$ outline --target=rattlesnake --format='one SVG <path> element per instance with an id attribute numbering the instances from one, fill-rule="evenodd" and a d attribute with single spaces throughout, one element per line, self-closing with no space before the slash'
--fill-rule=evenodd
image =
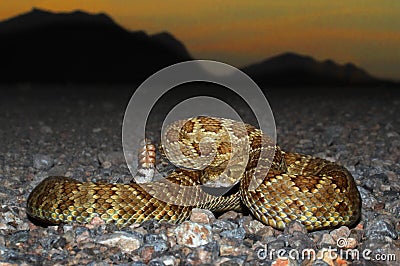
<path id="1" fill-rule="evenodd" d="M 353 178 L 345 168 L 329 161 L 311 156 L 281 151 L 279 147 L 267 136 L 253 126 L 228 119 L 205 117 L 197 117 L 191 119 L 174 122 L 166 131 L 163 141 L 167 143 L 163 151 L 179 168 L 165 178 L 156 182 L 140 184 L 83 183 L 68 177 L 50 177 L 42 181 L 30 194 L 27 203 L 27 214 L 33 218 L 52 224 L 64 222 L 80 222 L 87 223 L 97 216 L 108 223 L 114 223 L 121 227 L 151 219 L 162 220 L 175 223 L 181 222 L 189 217 L 193 208 L 203 208 L 215 211 L 239 210 L 244 204 L 257 219 L 277 229 L 284 229 L 289 222 L 295 220 L 299 221 L 310 231 L 354 224 L 360 217 L 360 196 Z M 240 183 L 235 186 L 237 190 L 221 196 L 214 196 L 193 187 L 209 182 L 217 182 L 221 180 L 228 180 L 231 184 Z M 254 191 L 248 188 L 255 184 Z M 171 184 L 178 186 L 171 189 Z"/>

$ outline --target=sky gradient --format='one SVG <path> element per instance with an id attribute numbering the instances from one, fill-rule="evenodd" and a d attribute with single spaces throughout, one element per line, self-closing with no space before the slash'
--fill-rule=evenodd
<path id="1" fill-rule="evenodd" d="M 21 0 L 17 1 L 0 1 L 0 21 L 21 13 L 28 12 L 34 7 L 55 11 L 71 11 L 77 9 L 93 13 L 104 12 L 111 16 L 117 23 L 130 30 L 143 30 L 150 34 L 162 31 L 169 31 L 186 46 L 194 58 L 218 60 L 239 67 L 260 61 L 271 56 L 290 51 L 312 56 L 319 60 L 324 60 L 330 58 L 339 63 L 352 62 L 378 77 L 400 80 L 400 0 L 372 0 L 326 1 L 311 0 L 275 2 L 259 0 L 237 1 L 223 1 L 213 0 L 191 1 L 184 0 L 154 1 L 101 0 L 93 1 L 71 0 L 65 1 L 43 0 Z"/>

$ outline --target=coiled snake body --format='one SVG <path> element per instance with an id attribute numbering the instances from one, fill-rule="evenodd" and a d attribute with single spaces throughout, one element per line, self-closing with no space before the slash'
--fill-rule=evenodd
<path id="1" fill-rule="evenodd" d="M 27 214 L 33 218 L 52 224 L 64 222 L 78 222 L 87 223 L 97 216 L 106 222 L 124 226 L 153 219 L 177 223 L 189 218 L 192 208 L 205 208 L 215 211 L 239 210 L 244 204 L 255 217 L 264 223 L 278 229 L 283 229 L 292 220 L 300 221 L 309 231 L 336 227 L 342 225 L 350 225 L 356 222 L 360 215 L 360 196 L 352 176 L 345 168 L 329 161 L 301 154 L 284 152 L 259 130 L 252 126 L 228 119 L 205 117 L 199 117 L 188 120 L 175 122 L 167 130 L 163 142 L 167 142 L 163 152 L 177 165 L 184 165 L 184 168 L 178 168 L 165 179 L 156 182 L 140 184 L 83 183 L 68 177 L 49 177 L 42 181 L 30 194 L 27 203 Z M 227 180 L 232 184 L 239 182 L 237 191 L 228 195 L 216 196 L 205 193 L 200 189 L 193 190 L 193 187 L 218 179 Z M 259 167 L 261 160 L 265 160 L 265 165 L 269 167 L 265 172 Z M 253 176 L 257 186 L 253 189 L 249 189 Z M 261 156 L 263 151 L 271 155 L 269 159 Z M 248 146 L 238 149 L 238 145 L 242 145 L 248 141 Z M 171 184 L 177 185 L 180 189 L 171 188 Z M 256 174 L 265 173 L 261 176 Z"/>

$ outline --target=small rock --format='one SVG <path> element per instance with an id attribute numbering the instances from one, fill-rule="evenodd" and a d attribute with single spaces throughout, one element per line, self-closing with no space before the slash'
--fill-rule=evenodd
<path id="1" fill-rule="evenodd" d="M 211 227 L 208 225 L 204 225 L 188 221 L 185 221 L 175 229 L 176 236 L 178 244 L 184 245 L 190 247 L 196 247 L 207 244 L 212 241 L 212 236 Z"/>
<path id="2" fill-rule="evenodd" d="M 162 252 L 168 250 L 167 237 L 165 234 L 161 233 L 162 234 L 149 234 L 145 235 L 144 240 L 145 245 L 155 246 L 154 247 L 154 251 L 157 252 Z"/>
<path id="3" fill-rule="evenodd" d="M 48 172 L 48 175 L 51 176 L 64 176 L 66 171 L 66 167 L 64 166 L 55 165 L 55 166 L 51 168 Z"/>
<path id="4" fill-rule="evenodd" d="M 257 220 L 247 220 L 243 222 L 242 225 L 244 229 L 247 234 L 257 234 L 258 232 L 266 227 L 267 226 Z"/>
<path id="5" fill-rule="evenodd" d="M 397 239 L 398 237 L 397 233 L 394 226 L 381 218 L 382 217 L 378 217 L 373 220 L 369 222 L 367 227 L 366 234 L 367 237 L 370 238 L 378 237 L 387 236 L 393 239 Z"/>
<path id="6" fill-rule="evenodd" d="M 101 236 L 97 241 L 98 243 L 114 247 L 118 247 L 124 252 L 128 253 L 138 249 L 143 243 L 143 236 L 135 232 L 130 233 L 119 231 L 118 231 L 114 233 Z"/>
<path id="7" fill-rule="evenodd" d="M 374 205 L 373 209 L 376 211 L 383 210 L 385 207 L 385 203 L 383 202 L 378 202 Z"/>
<path id="8" fill-rule="evenodd" d="M 132 266 L 147 266 L 147 264 L 140 261 L 138 261 L 134 260 L 136 261 L 131 264 L 128 265 Z M 93 266 L 97 266 L 95 263 Z M 136 259 L 139 260 L 139 259 L 140 258 Z M 92 264 L 89 265 L 92 266 Z"/>
<path id="9" fill-rule="evenodd" d="M 387 210 L 392 214 L 392 216 L 400 221 L 400 199 L 396 199 L 394 200 L 389 202 L 385 205 Z M 399 193 L 400 195 L 400 192 Z"/>
<path id="10" fill-rule="evenodd" d="M 4 208 L 2 211 L 4 211 L 1 213 L 0 211 L 0 217 L 2 218 L 1 222 L 6 223 L 9 225 L 20 224 L 22 223 L 22 221 L 19 216 L 17 212 L 11 209 L 8 211 L 7 212 Z"/>
<path id="11" fill-rule="evenodd" d="M 226 230 L 232 230 L 238 228 L 238 225 L 235 223 L 231 221 L 227 220 L 222 220 L 218 219 L 212 223 L 212 227 L 213 231 L 218 232 L 220 232 Z"/>
<path id="12" fill-rule="evenodd" d="M 64 225 L 63 227 L 64 235 L 63 233 L 63 238 L 65 238 L 67 243 L 71 243 L 73 242 L 75 237 L 75 233 L 72 228 L 72 226 L 68 225 Z"/>
<path id="13" fill-rule="evenodd" d="M 88 228 L 84 227 L 77 227 L 75 231 L 76 239 L 77 243 L 81 243 L 89 241 L 92 239 L 92 235 L 90 230 Z"/>
<path id="14" fill-rule="evenodd" d="M 281 240 L 275 240 L 273 241 L 272 241 L 267 244 L 268 250 L 273 250 L 271 249 L 277 250 L 282 249 L 286 246 L 285 241 Z"/>
<path id="15" fill-rule="evenodd" d="M 307 230 L 304 225 L 297 221 L 292 221 L 285 227 L 284 232 L 284 234 L 292 235 L 295 232 L 299 232 L 305 234 L 307 233 Z"/>
<path id="16" fill-rule="evenodd" d="M 386 174 L 382 173 L 378 174 L 375 174 L 368 177 L 364 179 L 364 187 L 371 191 L 375 191 L 379 190 L 382 185 L 384 185 L 388 184 L 388 177 Z"/>
<path id="17" fill-rule="evenodd" d="M 350 234 L 350 230 L 349 228 L 345 226 L 341 226 L 340 228 L 335 229 L 330 232 L 330 234 L 332 237 L 334 241 L 338 241 L 340 239 L 346 239 L 348 238 Z"/>
<path id="18" fill-rule="evenodd" d="M 364 237 L 364 230 L 361 228 L 356 227 L 352 229 L 351 229 L 349 237 L 352 238 L 353 238 L 358 242 L 362 241 L 362 240 Z"/>
<path id="19" fill-rule="evenodd" d="M 271 265 L 278 266 L 294 266 L 298 265 L 297 262 L 292 259 L 288 257 L 278 257 L 273 261 Z"/>
<path id="20" fill-rule="evenodd" d="M 243 253 L 240 247 L 238 247 L 226 244 L 221 244 L 219 250 L 220 256 L 237 256 Z"/>
<path id="21" fill-rule="evenodd" d="M 213 261 L 211 255 L 209 252 L 202 249 L 197 249 L 195 250 L 187 256 L 187 263 L 189 263 L 189 265 L 201 265 L 214 262 Z"/>
<path id="22" fill-rule="evenodd" d="M 360 193 L 362 202 L 362 207 L 366 209 L 375 209 L 375 206 L 380 203 L 378 201 L 367 189 L 359 186 L 357 187 Z"/>
<path id="23" fill-rule="evenodd" d="M 336 242 L 332 237 L 330 234 L 324 233 L 326 234 L 323 234 L 321 239 L 320 240 L 317 245 L 319 247 L 334 247 L 336 246 Z"/>
<path id="24" fill-rule="evenodd" d="M 215 221 L 216 219 L 214 215 L 211 211 L 204 209 L 194 208 L 192 211 L 190 218 L 191 221 L 193 222 L 200 223 L 209 224 Z"/>
<path id="25" fill-rule="evenodd" d="M 22 243 L 28 241 L 29 237 L 29 232 L 28 230 L 24 230 L 22 231 L 18 231 L 14 233 L 10 236 L 10 242 L 14 244 L 14 245 L 18 243 Z"/>
<path id="26" fill-rule="evenodd" d="M 220 234 L 223 238 L 224 237 L 238 239 L 242 239 L 242 241 L 245 237 L 246 233 L 244 229 L 245 228 L 239 227 L 239 228 L 231 230 L 222 231 Z"/>
<path id="27" fill-rule="evenodd" d="M 231 219 L 233 220 L 239 217 L 239 213 L 238 213 L 234 211 L 230 211 L 226 212 L 219 216 L 218 219 Z"/>
<path id="28" fill-rule="evenodd" d="M 192 265 L 199 265 L 208 263 L 212 263 L 218 258 L 219 254 L 219 247 L 216 241 L 212 241 L 212 242 L 197 248 L 191 253 L 189 254 L 186 261 Z"/>
<path id="29" fill-rule="evenodd" d="M 0 230 L 8 230 L 10 226 L 6 224 L 1 222 L 0 225 Z"/>
<path id="30" fill-rule="evenodd" d="M 348 249 L 355 249 L 358 245 L 358 243 L 356 239 L 354 238 L 349 237 L 348 239 L 347 237 L 347 243 L 345 247 L 343 248 Z"/>
<path id="31" fill-rule="evenodd" d="M 53 166 L 54 162 L 52 158 L 50 156 L 42 154 L 35 154 L 33 157 L 33 167 L 39 170 L 47 170 L 51 168 Z"/>
<path id="32" fill-rule="evenodd" d="M 143 246 L 140 250 L 139 252 L 140 256 L 143 260 L 146 264 L 147 263 L 151 260 L 152 256 L 155 251 L 155 250 L 154 246 Z"/>
<path id="33" fill-rule="evenodd" d="M 105 221 L 99 217 L 97 216 L 93 217 L 93 218 L 88 225 L 85 226 L 89 228 L 90 228 L 94 226 L 104 225 L 105 223 Z"/>
<path id="34" fill-rule="evenodd" d="M 103 161 L 105 162 L 101 162 L 103 163 L 101 164 L 104 169 L 109 169 L 112 165 L 110 161 Z"/>
<path id="35" fill-rule="evenodd" d="M 313 250 L 315 247 L 315 245 L 312 239 L 310 239 L 306 234 L 298 233 L 300 232 L 295 232 L 293 236 L 289 238 L 288 243 L 290 247 L 295 249 L 298 250 L 303 250 L 312 248 Z"/>
<path id="36" fill-rule="evenodd" d="M 175 228 L 170 227 L 169 229 L 168 227 L 166 233 L 168 246 L 172 249 L 177 245 L 176 240 Z"/>
<path id="37" fill-rule="evenodd" d="M 53 245 L 53 248 L 59 249 L 57 248 L 63 249 L 67 244 L 67 242 L 65 238 L 64 237 L 60 237 Z"/>
<path id="38" fill-rule="evenodd" d="M 267 226 L 263 228 L 258 231 L 257 235 L 259 235 L 260 236 L 262 241 L 265 242 L 266 240 L 266 238 L 274 237 L 275 229 L 270 226 Z"/>
<path id="39" fill-rule="evenodd" d="M 399 133 L 398 133 L 394 131 L 390 131 L 392 132 L 387 132 L 386 136 L 389 138 L 395 137 L 399 137 Z"/>
<path id="40" fill-rule="evenodd" d="M 74 174 L 70 171 L 65 172 L 65 175 L 63 176 L 68 177 L 72 177 L 73 175 Z"/>
<path id="41" fill-rule="evenodd" d="M 246 257 L 244 256 L 238 256 L 236 257 L 224 258 L 220 258 L 220 259 L 216 261 L 214 265 L 221 266 L 239 266 L 244 265 L 245 260 L 246 262 Z"/>
<path id="42" fill-rule="evenodd" d="M 157 258 L 154 259 L 149 262 L 149 265 L 156 265 L 171 266 L 175 266 L 179 265 L 179 260 L 173 256 L 169 255 L 167 255 Z M 161 264 L 156 264 L 156 263 L 160 263 Z"/>
<path id="43" fill-rule="evenodd" d="M 98 155 L 98 159 L 101 164 L 102 164 L 107 161 L 112 164 L 115 165 L 123 164 L 125 163 L 125 159 L 124 154 L 122 151 L 114 151 L 106 154 L 102 152 L 101 151 Z"/>

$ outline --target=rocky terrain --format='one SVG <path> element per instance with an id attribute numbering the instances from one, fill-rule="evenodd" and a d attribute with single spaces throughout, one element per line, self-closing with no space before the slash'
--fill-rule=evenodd
<path id="1" fill-rule="evenodd" d="M 283 232 L 264 225 L 248 214 L 229 212 L 217 217 L 206 210 L 196 209 L 189 220 L 179 225 L 151 221 L 121 229 L 95 221 L 90 225 L 71 224 L 43 227 L 33 223 L 26 216 L 26 200 L 31 190 L 44 178 L 51 175 L 63 175 L 86 181 L 128 182 L 132 179 L 123 157 L 121 141 L 121 127 L 125 108 L 131 94 L 125 92 L 98 90 L 94 88 L 79 88 L 80 93 L 54 94 L 58 86 L 49 85 L 44 89 L 25 86 L 17 88 L 2 88 L 3 95 L 0 99 L 0 234 L 0 265 L 226 265 L 397 265 L 400 259 L 400 99 L 396 93 L 388 92 L 342 94 L 336 93 L 326 94 L 322 92 L 303 95 L 282 92 L 272 95 L 269 100 L 276 119 L 278 142 L 282 149 L 310 154 L 334 161 L 345 166 L 354 176 L 362 197 L 362 220 L 353 227 L 307 233 L 302 225 L 294 222 Z M 305 249 L 315 250 L 316 258 L 301 255 Z M 58 89 L 68 91 L 68 87 Z"/>

